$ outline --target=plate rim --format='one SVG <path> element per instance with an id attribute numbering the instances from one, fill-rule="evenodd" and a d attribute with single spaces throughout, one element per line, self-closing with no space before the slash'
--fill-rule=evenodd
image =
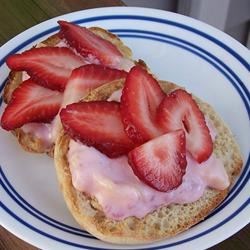
<path id="1" fill-rule="evenodd" d="M 124 8 L 122 7 L 108 7 L 106 8 L 102 8 L 87 10 L 85 10 L 74 12 L 64 15 L 57 17 L 56 18 L 61 18 L 65 16 L 71 15 L 72 14 L 76 14 L 88 11 L 89 12 L 93 10 L 97 10 L 100 11 L 100 9 L 108 9 L 113 8 L 111 9 L 118 8 Z M 44 22 L 52 22 L 55 18 L 51 18 L 53 19 L 50 19 Z M 35 26 L 34 26 L 31 28 L 29 29 L 32 29 L 37 28 L 35 27 L 41 25 L 39 24 Z M 127 8 L 138 9 L 142 9 L 142 8 L 126 7 Z M 20 34 L 27 32 L 27 30 L 23 32 Z M 14 39 L 16 39 L 17 36 L 13 38 Z M 195 22 L 197 22 L 196 19 Z M 5 43 L 8 44 L 8 43 L 9 42 Z M 150 8 L 149 10 L 151 10 Z M 161 10 L 160 12 L 162 12 Z M 173 14 L 172 12 L 171 14 Z M 1 68 L 1 64 L 0 66 Z M 158 10 L 157 11 L 158 13 Z"/>

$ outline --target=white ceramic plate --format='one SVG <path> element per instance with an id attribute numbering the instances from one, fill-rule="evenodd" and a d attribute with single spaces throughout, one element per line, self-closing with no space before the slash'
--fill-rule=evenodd
<path id="1" fill-rule="evenodd" d="M 73 249 L 77 248 L 96 249 L 202 249 L 210 247 L 227 238 L 245 226 L 250 221 L 249 196 L 250 185 L 249 180 L 250 158 L 249 154 L 250 144 L 250 126 L 249 117 L 250 113 L 249 92 L 250 87 L 249 68 L 250 54 L 247 49 L 225 34 L 207 25 L 187 17 L 163 11 L 139 8 L 119 7 L 115 8 L 103 8 L 81 11 L 61 16 L 44 22 L 25 31 L 14 38 L 0 48 L 0 62 L 1 90 L 9 72 L 3 59 L 9 54 L 24 50 L 39 42 L 58 30 L 56 20 L 61 19 L 75 22 L 84 26 L 101 26 L 119 35 L 129 47 L 133 50 L 135 58 L 140 58 L 146 61 L 151 69 L 159 78 L 172 81 L 184 86 L 189 90 L 212 105 L 228 124 L 240 146 L 244 161 L 244 167 L 241 174 L 224 203 L 204 221 L 176 237 L 150 245 L 138 246 L 121 246 L 104 243 L 98 240 L 79 228 L 67 210 L 57 184 L 53 161 L 45 155 L 37 155 L 24 152 L 10 133 L 0 130 L 1 200 L 1 222 L 4 227 L 22 239 L 42 249 Z"/>

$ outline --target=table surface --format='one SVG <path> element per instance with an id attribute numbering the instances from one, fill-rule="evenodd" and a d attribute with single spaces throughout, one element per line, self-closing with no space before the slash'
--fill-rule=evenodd
<path id="1" fill-rule="evenodd" d="M 19 33 L 30 27 L 43 21 L 59 15 L 65 14 L 74 11 L 91 8 L 113 6 L 124 6 L 123 2 L 119 0 L 53 0 L 22 0 L 24 1 L 16 0 L 0 0 L 1 5 L 0 12 L 0 46 Z M 211 248 L 214 250 L 245 250 L 250 249 L 250 225 L 248 225 L 238 233 L 221 243 Z M 35 250 L 36 248 L 21 240 L 2 227 L 0 229 L 0 249 L 11 250 L 15 249 L 24 250 Z"/>

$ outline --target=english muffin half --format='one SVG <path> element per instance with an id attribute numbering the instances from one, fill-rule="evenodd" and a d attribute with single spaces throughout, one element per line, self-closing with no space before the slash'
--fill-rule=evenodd
<path id="1" fill-rule="evenodd" d="M 219 190 L 207 187 L 201 197 L 194 202 L 183 204 L 177 204 L 163 205 L 141 218 L 130 216 L 121 220 L 112 219 L 107 217 L 97 199 L 87 193 L 75 189 L 72 182 L 72 176 L 69 165 L 68 157 L 70 138 L 63 129 L 56 142 L 54 157 L 58 181 L 65 201 L 69 210 L 80 226 L 101 240 L 113 243 L 124 244 L 141 244 L 153 242 L 174 236 L 179 233 L 184 231 L 201 221 L 223 201 L 229 192 L 229 187 L 223 190 Z M 216 136 L 213 145 L 213 153 L 222 160 L 223 164 L 231 185 L 239 174 L 242 166 L 242 160 L 239 147 L 236 142 L 230 130 L 225 123 L 211 106 L 198 98 L 193 96 L 200 109 L 210 121 L 216 130 Z M 116 91 L 122 89 L 124 85 L 124 81 L 117 81 L 112 84 L 106 84 L 92 91 L 83 101 L 88 101 L 106 100 Z M 162 89 L 166 94 L 182 87 L 172 83 L 161 81 L 160 84 Z M 122 201 L 123 195 L 121 192 L 120 198 Z"/>

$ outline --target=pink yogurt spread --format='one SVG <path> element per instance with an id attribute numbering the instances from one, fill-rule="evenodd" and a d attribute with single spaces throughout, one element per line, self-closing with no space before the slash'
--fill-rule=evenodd
<path id="1" fill-rule="evenodd" d="M 43 141 L 44 145 L 48 148 L 53 144 L 52 133 L 52 123 L 28 123 L 24 125 L 20 128 L 24 131 L 23 132 L 31 134 Z"/>
<path id="2" fill-rule="evenodd" d="M 109 158 L 94 148 L 83 145 L 82 143 L 70 140 L 68 155 L 67 155 L 71 173 L 73 185 L 77 190 L 85 192 L 97 199 L 107 217 L 116 220 L 120 220 L 130 216 L 134 216 L 141 218 L 161 206 L 176 203 L 180 204 L 193 202 L 199 199 L 203 194 L 205 189 L 208 187 L 219 189 L 226 189 L 229 185 L 229 181 L 223 165 L 220 159 L 216 158 L 214 154 L 205 162 L 199 164 L 193 160 L 189 154 L 187 156 L 187 165 L 186 174 L 184 175 L 182 184 L 176 189 L 169 192 L 160 192 L 152 188 L 145 184 L 136 177 L 128 163 L 127 156 L 123 156 L 113 159 Z"/>

